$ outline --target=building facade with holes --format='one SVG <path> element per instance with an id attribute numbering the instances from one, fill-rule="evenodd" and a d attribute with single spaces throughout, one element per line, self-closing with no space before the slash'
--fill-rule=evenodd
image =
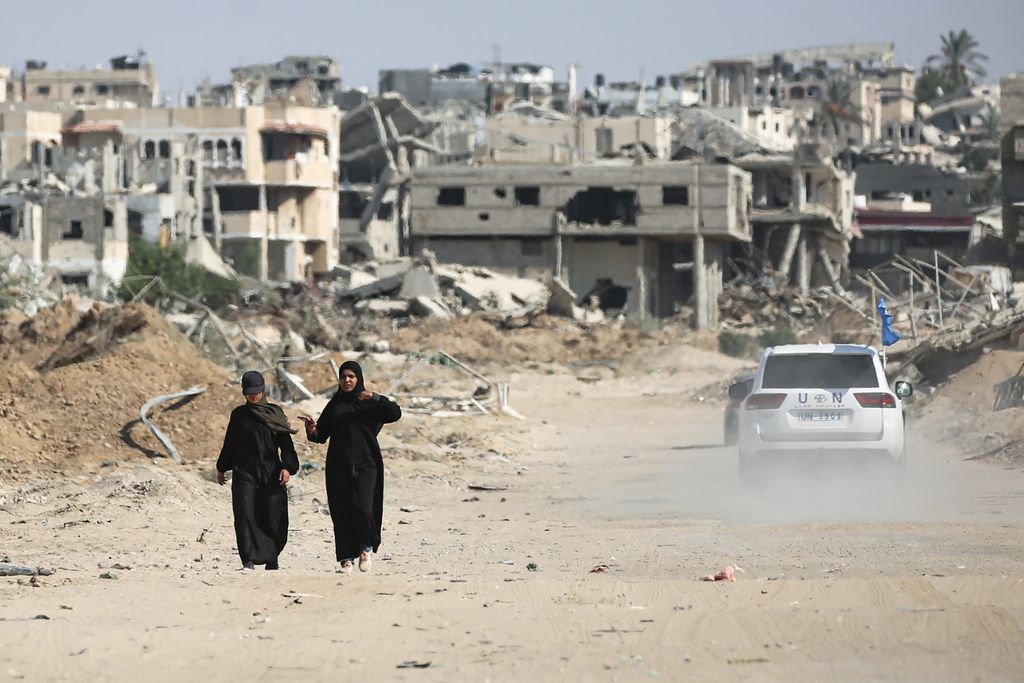
<path id="1" fill-rule="evenodd" d="M 483 266 L 506 272 L 534 276 L 558 276 L 576 292 L 578 304 L 598 303 L 603 309 L 639 315 L 668 316 L 685 306 L 693 307 L 695 325 L 702 328 L 717 323 L 717 296 L 721 289 L 724 260 L 730 243 L 750 240 L 751 175 L 733 165 L 686 162 L 650 162 L 641 164 L 610 162 L 572 165 L 494 165 L 474 167 L 437 166 L 413 169 L 411 238 L 413 250 L 431 249 L 441 261 Z"/>

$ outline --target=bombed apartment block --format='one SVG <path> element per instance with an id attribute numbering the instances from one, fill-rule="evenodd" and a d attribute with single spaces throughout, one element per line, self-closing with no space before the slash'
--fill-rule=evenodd
<path id="1" fill-rule="evenodd" d="M 296 281 L 330 270 L 337 263 L 337 174 L 340 113 L 335 108 L 269 105 L 235 108 L 199 108 L 127 110 L 82 110 L 78 118 L 76 132 L 103 128 L 103 122 L 113 119 L 119 124 L 120 143 L 127 148 L 125 180 L 150 195 L 169 195 L 168 199 L 132 199 L 131 204 L 131 231 L 151 239 L 169 232 L 171 238 L 207 239 L 240 272 L 264 279 Z"/>
<path id="2" fill-rule="evenodd" d="M 425 119 L 398 94 L 390 93 L 368 100 L 342 118 L 341 159 L 341 179 L 339 199 L 339 222 L 343 260 L 349 262 L 393 257 L 401 253 L 408 241 L 410 213 L 409 181 L 411 168 L 427 165 L 440 151 L 428 141 L 437 124 Z"/>
<path id="3" fill-rule="evenodd" d="M 33 242 L 37 240 L 41 261 L 58 272 L 63 283 L 77 285 L 102 294 L 106 289 L 119 283 L 125 272 L 128 255 L 127 214 L 125 200 L 119 197 L 101 197 L 47 196 L 41 202 L 41 223 L 39 232 L 28 236 Z"/>
<path id="4" fill-rule="evenodd" d="M 854 175 L 835 166 L 830 159 L 809 150 L 799 150 L 796 155 L 747 154 L 734 160 L 737 165 L 751 173 L 753 187 L 752 242 L 748 250 L 738 250 L 733 256 L 753 262 L 758 271 L 775 273 L 781 283 L 795 285 L 804 293 L 813 286 L 831 285 L 842 279 L 847 268 L 853 228 Z"/>
<path id="5" fill-rule="evenodd" d="M 306 106 L 333 106 L 342 92 L 340 64 L 331 57 L 320 55 L 306 56 L 287 56 L 276 62 L 242 66 L 231 69 L 232 79 L 230 84 L 216 85 L 206 82 L 197 91 L 195 99 L 197 106 L 233 106 L 240 107 L 265 104 L 272 101 L 289 102 Z"/>
<path id="6" fill-rule="evenodd" d="M 0 183 L 38 178 L 48 171 L 60 154 L 63 123 L 62 116 L 57 112 L 33 111 L 18 103 L 0 111 Z"/>
<path id="7" fill-rule="evenodd" d="M 506 112 L 489 117 L 485 123 L 486 146 L 477 154 L 494 163 L 566 163 L 616 157 L 634 157 L 638 153 L 648 158 L 666 160 L 672 152 L 672 127 L 670 118 L 632 115 L 619 117 L 571 117 L 549 110 L 539 109 L 531 105 L 512 107 Z"/>
<path id="8" fill-rule="evenodd" d="M 110 59 L 110 68 L 81 69 L 48 69 L 46 62 L 31 60 L 27 62 L 22 78 L 24 101 L 32 105 L 50 104 L 95 105 L 106 107 L 152 107 L 158 103 L 159 91 L 154 65 L 141 52 L 135 56 L 121 56 Z"/>
<path id="9" fill-rule="evenodd" d="M 680 162 L 651 162 L 641 165 L 607 162 L 581 165 L 492 165 L 477 167 L 432 167 L 412 170 L 412 249 L 431 249 L 440 260 L 482 266 L 523 275 L 560 277 L 577 295 L 577 304 L 636 314 L 672 315 L 680 306 L 693 305 L 696 325 L 703 327 L 717 322 L 717 295 L 721 287 L 723 260 L 731 242 L 750 240 L 750 175 L 733 165 Z"/>

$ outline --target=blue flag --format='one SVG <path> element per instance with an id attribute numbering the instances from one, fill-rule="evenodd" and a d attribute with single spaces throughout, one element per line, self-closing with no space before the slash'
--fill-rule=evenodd
<path id="1" fill-rule="evenodd" d="M 881 318 L 882 323 L 881 328 L 882 342 L 883 346 L 889 346 L 900 340 L 901 336 L 891 328 L 892 316 L 887 311 L 884 297 L 880 297 L 877 307 L 878 312 Z"/>

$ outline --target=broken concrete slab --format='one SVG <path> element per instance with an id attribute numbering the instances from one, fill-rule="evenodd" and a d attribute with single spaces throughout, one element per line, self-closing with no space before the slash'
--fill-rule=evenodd
<path id="1" fill-rule="evenodd" d="M 442 294 L 436 278 L 430 270 L 423 266 L 417 266 L 404 273 L 403 282 L 399 295 L 402 299 L 414 299 L 420 297 L 437 300 L 441 300 Z"/>
<path id="2" fill-rule="evenodd" d="M 560 278 L 552 278 L 549 285 L 550 293 L 547 304 L 547 312 L 551 314 L 566 317 L 573 318 L 577 317 L 578 309 L 576 305 L 577 295 L 569 286 L 565 281 Z"/>
<path id="3" fill-rule="evenodd" d="M 435 271 L 439 282 L 444 286 L 453 288 L 467 307 L 477 310 L 494 310 L 507 311 L 523 307 L 546 307 L 549 295 L 547 286 L 539 281 L 501 274 L 481 268 L 467 268 L 455 266 L 439 267 Z"/>
<path id="4" fill-rule="evenodd" d="M 452 312 L 439 301 L 423 297 L 416 297 L 409 302 L 410 308 L 410 313 L 423 317 L 432 317 L 446 320 L 452 318 Z"/>
<path id="5" fill-rule="evenodd" d="M 338 295 L 340 299 L 345 300 L 358 301 L 364 299 L 395 293 L 401 288 L 403 281 L 402 275 L 393 275 L 391 276 L 382 278 L 365 285 L 345 290 Z"/>
<path id="6" fill-rule="evenodd" d="M 367 299 L 357 303 L 354 308 L 358 311 L 366 311 L 382 315 L 397 316 L 408 315 L 410 312 L 410 302 L 406 300 L 374 299 Z"/>

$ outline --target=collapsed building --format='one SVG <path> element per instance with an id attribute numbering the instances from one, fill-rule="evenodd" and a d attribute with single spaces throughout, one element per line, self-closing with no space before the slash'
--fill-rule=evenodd
<path id="1" fill-rule="evenodd" d="M 1021 236 L 1024 232 L 1024 74 L 1016 74 L 1003 79 L 1001 83 L 1001 139 L 1000 144 L 1002 176 L 1002 221 L 1005 238 L 1011 253 L 1015 253 Z"/>
<path id="2" fill-rule="evenodd" d="M 424 118 L 399 95 L 390 93 L 379 97 L 368 99 L 363 105 L 345 114 L 341 121 L 342 134 L 340 159 L 342 174 L 339 191 L 339 225 L 341 244 L 341 260 L 350 262 L 394 257 L 405 252 L 408 245 L 411 205 L 409 190 L 410 168 L 426 165 L 438 151 L 427 139 L 435 126 Z"/>
<path id="3" fill-rule="evenodd" d="M 231 83 L 213 84 L 206 80 L 192 97 L 197 106 L 229 106 L 240 107 L 263 104 L 275 99 L 310 106 L 335 104 L 342 91 L 340 66 L 334 58 L 321 55 L 306 55 L 302 56 L 287 56 L 276 62 L 247 65 L 233 68 Z"/>
<path id="4" fill-rule="evenodd" d="M 515 274 L 559 278 L 577 294 L 577 305 L 598 304 L 604 309 L 665 316 L 692 302 L 698 328 L 717 324 L 717 300 L 729 243 L 750 240 L 750 174 L 732 165 L 688 162 L 650 162 L 638 164 L 623 160 L 579 165 L 489 165 L 473 167 L 442 166 L 413 169 L 411 190 L 414 210 L 411 239 L 413 251 L 428 249 L 441 260 L 481 266 Z"/>

